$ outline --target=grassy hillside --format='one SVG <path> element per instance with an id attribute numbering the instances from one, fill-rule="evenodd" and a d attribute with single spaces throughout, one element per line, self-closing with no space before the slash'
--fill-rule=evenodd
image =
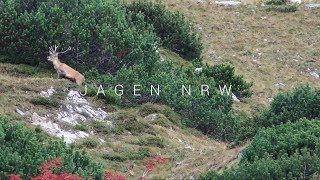
<path id="1" fill-rule="evenodd" d="M 196 178 L 208 170 L 222 172 L 225 167 L 237 167 L 243 150 L 250 145 L 250 140 L 245 139 L 241 144 L 222 142 L 205 135 L 196 129 L 185 126 L 183 114 L 176 113 L 175 109 L 161 103 L 144 103 L 126 108 L 122 106 L 116 105 L 95 96 L 86 98 L 92 107 L 101 109 L 107 113 L 106 122 L 112 122 L 112 126 L 93 118 L 77 125 L 72 125 L 54 120 L 53 116 L 59 114 L 61 105 L 66 103 L 69 90 L 82 91 L 84 87 L 80 87 L 65 79 L 58 79 L 54 69 L 20 64 L 13 64 L 1 62 L 6 57 L 0 55 L 0 115 L 9 117 L 14 122 L 23 123 L 27 128 L 35 129 L 40 127 L 32 124 L 33 113 L 37 113 L 41 117 L 46 117 L 59 125 L 63 131 L 74 132 L 83 131 L 91 136 L 79 139 L 70 146 L 87 151 L 90 158 L 101 163 L 103 168 L 125 176 L 129 179 L 136 179 L 143 175 L 146 169 L 146 165 L 152 157 L 159 156 L 166 159 L 165 163 L 157 165 L 153 171 L 149 172 L 148 179 L 175 179 Z M 196 29 L 201 34 L 204 50 L 202 54 L 203 62 L 212 66 L 223 63 L 229 63 L 235 66 L 236 74 L 243 75 L 245 80 L 253 83 L 252 91 L 253 95 L 233 104 L 231 112 L 235 112 L 237 123 L 245 126 L 240 128 L 251 128 L 250 123 L 259 111 L 268 108 L 273 97 L 280 92 L 289 91 L 302 84 L 308 84 L 312 87 L 320 87 L 319 79 L 309 74 L 313 71 L 320 74 L 320 30 L 320 11 L 307 9 L 302 5 L 298 7 L 298 11 L 291 13 L 284 13 L 268 11 L 261 0 L 249 0 L 236 7 L 225 7 L 216 5 L 213 1 L 205 0 L 201 1 L 183 0 L 163 0 L 169 10 L 182 12 L 195 23 Z M 133 29 L 126 35 L 132 38 L 139 37 L 145 51 L 135 46 L 137 57 L 144 57 L 144 53 L 154 55 L 155 51 L 148 43 L 156 39 L 151 32 L 148 41 L 144 41 L 142 33 L 129 23 L 128 27 Z M 171 59 L 175 66 L 186 70 L 190 67 L 196 67 L 197 63 L 185 59 L 171 50 L 162 47 L 159 49 L 161 58 Z M 110 65 L 116 65 L 119 70 L 122 64 L 127 65 L 136 57 L 134 56 L 118 64 L 107 61 L 99 65 L 105 71 L 112 69 Z M 41 98 L 40 93 L 52 87 L 57 91 L 48 99 Z M 116 38 L 118 34 L 110 31 L 114 37 L 110 38 L 120 45 L 119 52 L 126 49 L 126 43 Z M 43 137 L 50 137 L 45 131 L 41 131 Z M 269 122 L 268 113 L 264 118 L 265 122 Z M 109 41 L 101 34 L 102 41 Z M 121 16 L 121 22 L 126 22 L 125 18 Z M 120 30 L 126 27 L 118 25 Z M 266 130 L 266 134 L 274 131 Z M 18 114 L 21 110 L 25 115 Z M 124 11 L 119 11 L 120 16 Z M 103 58 L 109 59 L 109 55 Z"/>
<path id="2" fill-rule="evenodd" d="M 139 123 L 151 124 L 146 129 L 142 129 L 140 133 L 135 133 L 135 126 L 139 124 L 130 124 L 124 132 L 119 132 L 115 129 L 112 131 L 102 123 L 95 121 L 85 123 L 75 127 L 64 123 L 58 123 L 63 129 L 69 131 L 80 129 L 86 132 L 94 131 L 95 135 L 88 138 L 82 139 L 74 144 L 77 148 L 86 150 L 92 159 L 102 163 L 105 169 L 111 170 L 124 175 L 130 179 L 136 179 L 142 175 L 144 171 L 144 164 L 148 160 L 148 156 L 157 155 L 161 155 L 169 160 L 167 164 L 158 166 L 149 176 L 151 179 L 156 178 L 182 179 L 183 177 L 198 176 L 209 167 L 219 171 L 223 170 L 223 166 L 232 166 L 238 163 L 237 155 L 246 145 L 235 148 L 229 148 L 227 143 L 219 142 L 201 134 L 196 130 L 182 127 L 180 123 L 181 118 L 171 110 L 170 113 L 166 112 L 171 109 L 164 105 L 148 104 L 128 109 L 120 109 L 112 105 L 104 104 L 94 97 L 88 99 L 95 107 L 101 107 L 109 113 L 108 119 L 119 124 L 136 118 Z M 0 114 L 10 116 L 11 119 L 23 124 L 32 129 L 36 127 L 30 124 L 32 113 L 36 112 L 40 115 L 53 114 L 58 113 L 59 108 L 33 104 L 32 100 L 39 96 L 40 92 L 49 89 L 52 85 L 58 92 L 59 96 L 55 96 L 50 100 L 63 101 L 69 88 L 81 90 L 69 81 L 56 79 L 56 74 L 41 68 L 37 68 L 27 65 L 15 65 L 4 63 L 0 63 L 0 75 L 1 83 L 0 89 Z M 16 112 L 17 108 L 27 113 L 23 117 Z M 129 171 L 131 165 L 134 165 L 132 176 Z M 104 143 L 99 142 L 99 138 L 105 139 Z M 156 114 L 155 120 L 150 119 Z"/>
<path id="3" fill-rule="evenodd" d="M 260 5 L 266 2 L 259 0 L 254 0 L 242 1 L 242 5 L 235 7 L 228 7 L 218 6 L 212 1 L 201 1 L 204 3 L 198 3 L 195 1 L 172 0 L 174 1 L 164 1 L 170 9 L 181 11 L 194 21 L 202 34 L 204 46 L 204 61 L 212 65 L 217 63 L 228 62 L 232 63 L 236 68 L 237 73 L 243 75 L 248 80 L 254 82 L 253 91 L 253 97 L 245 103 L 241 104 L 237 107 L 248 112 L 253 112 L 258 108 L 264 107 L 269 104 L 268 97 L 272 97 L 280 91 L 287 91 L 302 84 L 307 83 L 314 87 L 319 85 L 319 80 L 307 73 L 308 69 L 319 72 L 320 68 L 320 50 L 318 45 L 320 41 L 320 35 L 318 30 L 320 21 L 318 17 L 320 12 L 316 9 L 314 10 L 306 9 L 302 4 L 295 13 L 283 13 L 270 11 L 266 11 L 264 7 Z M 318 1 L 302 1 L 305 3 L 315 3 Z"/>

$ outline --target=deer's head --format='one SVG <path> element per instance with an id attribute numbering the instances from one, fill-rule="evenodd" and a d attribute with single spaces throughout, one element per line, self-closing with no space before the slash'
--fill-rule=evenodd
<path id="1" fill-rule="evenodd" d="M 57 50 L 58 46 L 54 45 L 54 46 L 49 47 L 49 56 L 47 57 L 48 61 L 53 61 L 58 60 L 58 55 L 66 52 L 72 49 L 70 48 L 72 47 L 68 47 L 68 49 L 62 52 L 57 52 Z"/>

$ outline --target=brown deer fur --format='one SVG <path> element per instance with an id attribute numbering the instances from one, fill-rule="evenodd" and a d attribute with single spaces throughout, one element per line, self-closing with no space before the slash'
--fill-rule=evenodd
<path id="1" fill-rule="evenodd" d="M 85 80 L 84 76 L 80 73 L 74 69 L 67 65 L 63 63 L 61 63 L 58 57 L 59 54 L 64 53 L 72 49 L 70 48 L 63 52 L 56 52 L 57 48 L 57 46 L 54 46 L 54 48 L 52 47 L 49 48 L 49 52 L 48 61 L 51 61 L 53 64 L 55 69 L 56 69 L 59 78 L 65 78 L 77 83 L 79 85 L 81 85 Z"/>

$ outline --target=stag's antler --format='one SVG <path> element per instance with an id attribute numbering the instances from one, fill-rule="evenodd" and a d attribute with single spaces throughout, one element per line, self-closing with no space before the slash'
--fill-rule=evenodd
<path id="1" fill-rule="evenodd" d="M 57 52 L 57 50 L 58 46 L 54 45 L 55 46 L 50 46 L 49 49 L 49 54 L 51 55 L 56 54 L 58 54 L 56 55 L 65 53 L 70 50 L 71 50 L 71 48 L 69 45 L 68 49 L 62 52 Z"/>
<path id="2" fill-rule="evenodd" d="M 62 52 L 58 52 L 58 54 L 61 54 L 66 53 L 66 52 L 71 50 L 71 47 L 69 45 L 68 49 Z"/>

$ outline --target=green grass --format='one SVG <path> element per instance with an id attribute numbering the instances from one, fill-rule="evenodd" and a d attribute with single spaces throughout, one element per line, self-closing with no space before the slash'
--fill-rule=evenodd
<path id="1" fill-rule="evenodd" d="M 163 138 L 156 136 L 147 136 L 149 137 L 140 138 L 137 144 L 141 146 L 155 146 L 160 148 L 164 148 L 165 146 L 165 142 Z"/>
<path id="2" fill-rule="evenodd" d="M 45 97 L 38 96 L 32 99 L 31 100 L 30 102 L 35 105 L 40 105 L 44 106 L 48 108 L 55 108 L 59 107 L 60 103 L 61 104 L 58 100 Z"/>

